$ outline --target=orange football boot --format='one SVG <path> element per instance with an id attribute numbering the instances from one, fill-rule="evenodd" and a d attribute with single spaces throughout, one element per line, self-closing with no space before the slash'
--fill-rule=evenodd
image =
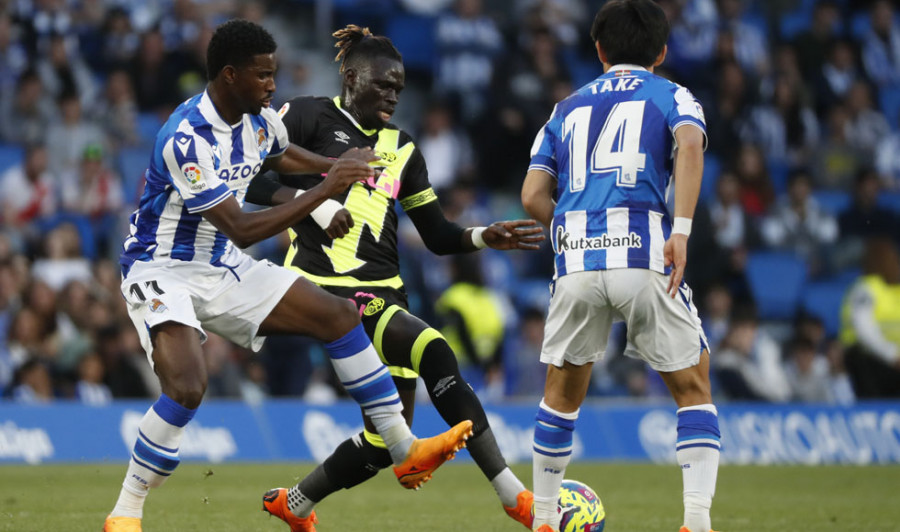
<path id="1" fill-rule="evenodd" d="M 444 433 L 428 438 L 415 440 L 411 446 L 404 461 L 399 465 L 395 466 L 393 470 L 402 486 L 408 489 L 417 489 L 431 478 L 434 471 L 446 461 L 454 458 L 457 451 L 465 447 L 466 441 L 473 433 L 473 423 L 469 419 L 459 423 Z"/>
<path id="2" fill-rule="evenodd" d="M 274 516 L 278 517 L 290 526 L 291 532 L 315 532 L 315 525 L 318 521 L 314 510 L 308 517 L 304 518 L 296 516 L 289 510 L 287 502 L 287 489 L 283 488 L 276 488 L 268 491 L 263 497 L 263 510 Z"/>
<path id="3" fill-rule="evenodd" d="M 558 532 L 550 527 L 550 525 L 544 524 L 545 525 L 541 525 L 537 530 L 536 528 L 534 532 Z"/>
<path id="4" fill-rule="evenodd" d="M 127 517 L 116 517 L 109 515 L 105 520 L 102 532 L 142 532 L 141 522 L 141 518 Z"/>
<path id="5" fill-rule="evenodd" d="M 532 492 L 528 490 L 524 490 L 517 495 L 517 503 L 515 507 L 508 507 L 504 506 L 504 509 L 509 516 L 530 530 L 533 524 L 533 507 L 534 497 Z"/>
<path id="6" fill-rule="evenodd" d="M 679 531 L 680 532 L 691 532 L 691 530 L 689 528 L 682 526 Z M 711 530 L 710 530 L 710 532 L 716 532 Z"/>

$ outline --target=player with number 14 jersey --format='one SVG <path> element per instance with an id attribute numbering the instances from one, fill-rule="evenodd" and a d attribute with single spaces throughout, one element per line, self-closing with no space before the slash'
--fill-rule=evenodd
<path id="1" fill-rule="evenodd" d="M 662 247 L 670 235 L 672 223 L 665 203 L 673 169 L 674 133 L 681 126 L 690 124 L 706 130 L 702 107 L 689 90 L 635 65 L 615 65 L 610 70 L 557 105 L 550 119 L 535 140 L 530 169 L 544 170 L 557 178 L 558 200 L 551 231 L 557 277 L 578 271 L 623 268 L 644 268 L 667 274 Z"/>

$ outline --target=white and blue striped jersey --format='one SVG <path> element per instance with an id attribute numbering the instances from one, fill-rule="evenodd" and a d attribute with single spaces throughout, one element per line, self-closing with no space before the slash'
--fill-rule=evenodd
<path id="1" fill-rule="evenodd" d="M 674 131 L 687 123 L 706 130 L 702 106 L 687 89 L 637 66 L 619 64 L 557 104 L 550 119 L 538 134 L 533 145 L 529 170 L 543 170 L 557 178 L 557 203 L 551 228 L 551 240 L 555 254 L 555 278 L 574 272 L 623 268 L 643 268 L 668 274 L 664 264 L 663 247 L 671 232 L 671 220 L 665 203 L 673 168 Z"/>
<path id="2" fill-rule="evenodd" d="M 218 113 L 208 94 L 204 92 L 182 103 L 173 113 L 157 135 L 149 167 L 145 172 L 146 185 L 137 210 L 132 214 L 130 235 L 125 242 L 120 261 L 125 274 L 135 261 L 153 261 L 166 260 L 199 261 L 218 264 L 221 257 L 231 250 L 232 243 L 208 221 L 203 218 L 202 212 L 220 203 L 232 194 L 242 206 L 250 180 L 260 171 L 265 158 L 280 155 L 286 150 L 289 142 L 286 129 L 274 109 L 263 108 L 259 115 L 245 114 L 237 125 L 227 124 Z"/>

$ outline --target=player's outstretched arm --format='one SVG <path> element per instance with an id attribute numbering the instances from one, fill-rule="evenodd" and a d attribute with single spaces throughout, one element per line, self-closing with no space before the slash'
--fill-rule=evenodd
<path id="1" fill-rule="evenodd" d="M 687 244 L 691 223 L 698 199 L 702 178 L 703 164 L 704 134 L 701 129 L 692 125 L 686 125 L 676 129 L 675 136 L 677 147 L 674 168 L 675 192 L 675 206 L 674 210 L 675 222 L 672 233 L 664 246 L 665 265 L 672 267 L 667 291 L 674 298 L 683 279 L 687 261 Z"/>
<path id="2" fill-rule="evenodd" d="M 374 176 L 374 170 L 364 162 L 348 158 L 335 161 L 324 180 L 304 193 L 281 205 L 265 210 L 247 213 L 242 211 L 236 200 L 231 197 L 210 209 L 203 211 L 203 215 L 239 247 L 243 248 L 272 236 L 297 223 L 308 215 L 325 200 L 343 191 L 356 181 L 367 179 Z"/>
<path id="3" fill-rule="evenodd" d="M 542 229 L 535 220 L 516 220 L 514 221 L 503 221 L 495 222 L 483 230 L 480 236 L 485 245 L 494 249 L 503 250 L 519 249 L 524 250 L 539 250 L 539 243 L 545 239 Z M 473 240 L 473 245 L 477 247 L 483 247 L 474 242 L 476 228 L 470 228 L 466 231 Z"/>
<path id="4" fill-rule="evenodd" d="M 521 197 L 524 209 L 531 217 L 537 220 L 549 229 L 552 223 L 554 211 L 556 205 L 552 198 L 553 191 L 556 186 L 556 179 L 550 174 L 542 170 L 532 169 L 527 172 L 521 193 Z"/>

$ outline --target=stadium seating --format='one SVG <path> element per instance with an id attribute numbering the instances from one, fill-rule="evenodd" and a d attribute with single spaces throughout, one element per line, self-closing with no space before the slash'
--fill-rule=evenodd
<path id="1" fill-rule="evenodd" d="M 878 199 L 878 205 L 883 208 L 890 210 L 896 213 L 900 214 L 900 192 L 880 192 Z"/>
<path id="2" fill-rule="evenodd" d="M 767 168 L 772 185 L 775 193 L 779 195 L 784 194 L 787 190 L 787 185 L 790 169 L 788 163 L 784 161 L 773 158 L 767 162 Z"/>
<path id="3" fill-rule="evenodd" d="M 786 40 L 793 39 L 809 28 L 811 20 L 811 14 L 807 9 L 801 8 L 800 9 L 784 14 L 779 21 L 779 29 L 781 37 Z"/>
<path id="4" fill-rule="evenodd" d="M 769 320 L 793 319 L 801 299 L 808 275 L 808 266 L 804 261 L 792 253 L 778 252 L 754 252 L 749 255 L 746 267 L 747 279 L 760 319 Z"/>
<path id="5" fill-rule="evenodd" d="M 388 18 L 386 34 L 393 42 L 402 55 L 404 65 L 407 70 L 415 70 L 421 73 L 430 75 L 433 71 L 435 65 L 436 47 L 434 31 L 435 21 L 432 17 L 402 14 Z"/>
<path id="6" fill-rule="evenodd" d="M 528 278 L 523 279 L 516 283 L 514 291 L 512 292 L 513 302 L 517 308 L 522 309 L 531 308 L 546 311 L 550 301 L 550 297 L 549 280 L 544 278 Z"/>
<path id="7" fill-rule="evenodd" d="M 0 144 L 0 173 L 4 172 L 9 169 L 23 162 L 24 158 L 24 151 L 22 147 L 9 144 Z"/>
<path id="8" fill-rule="evenodd" d="M 122 177 L 124 195 L 127 201 L 135 202 L 140 197 L 144 173 L 149 163 L 150 153 L 149 149 L 145 148 L 125 148 L 120 151 L 118 158 L 118 169 Z"/>
<path id="9" fill-rule="evenodd" d="M 833 337 L 838 333 L 840 328 L 841 310 L 844 296 L 855 279 L 848 275 L 841 275 L 830 279 L 809 283 L 805 288 L 802 298 L 802 308 L 805 312 L 822 320 L 828 337 Z"/>
<path id="10" fill-rule="evenodd" d="M 818 190 L 813 192 L 813 197 L 821 208 L 826 212 L 834 216 L 838 216 L 848 209 L 849 209 L 852 203 L 852 196 L 847 192 L 840 190 Z"/>
<path id="11" fill-rule="evenodd" d="M 722 169 L 722 165 L 718 157 L 712 154 L 707 152 L 704 157 L 704 164 L 700 195 L 699 197 L 701 201 L 708 201 L 714 199 L 716 192 L 716 185 Z"/>
<path id="12" fill-rule="evenodd" d="M 883 87 L 879 89 L 879 105 L 881 110 L 884 114 L 888 122 L 896 132 L 900 127 L 900 87 Z"/>
<path id="13" fill-rule="evenodd" d="M 162 125 L 162 123 L 158 116 L 154 113 L 139 113 L 137 119 L 137 130 L 143 142 L 151 145 L 154 141 L 158 132 Z"/>

